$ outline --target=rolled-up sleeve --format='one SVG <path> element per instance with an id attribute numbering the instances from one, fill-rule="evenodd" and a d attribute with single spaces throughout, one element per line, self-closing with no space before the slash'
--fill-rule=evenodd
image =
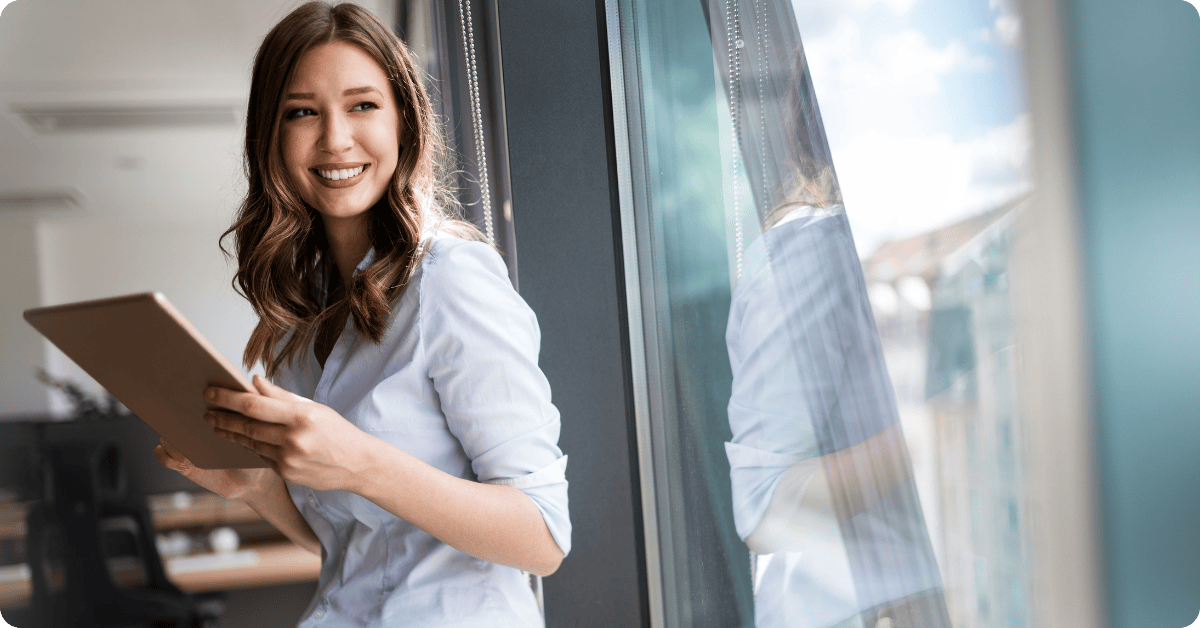
<path id="1" fill-rule="evenodd" d="M 527 495 L 539 509 L 550 532 L 565 556 L 570 551 L 571 527 L 568 511 L 568 485 L 565 474 L 567 459 L 558 447 L 560 422 L 547 379 L 537 364 L 541 336 L 534 313 L 512 287 L 500 255 L 485 243 L 442 238 L 433 242 L 420 279 L 420 328 L 428 368 L 451 433 L 459 440 L 479 482 L 513 486 Z"/>
<path id="2" fill-rule="evenodd" d="M 726 337 L 733 378 L 728 414 L 732 437 L 725 447 L 730 466 L 733 511 L 737 533 L 743 540 L 758 527 L 767 511 L 783 474 L 796 464 L 807 465 L 809 478 L 815 472 L 819 455 L 807 404 L 801 393 L 793 345 L 789 341 L 786 315 L 773 274 L 768 266 L 749 276 L 734 291 Z M 757 240 L 746 254 L 762 253 L 763 241 Z M 797 502 L 801 495 L 789 496 Z"/>

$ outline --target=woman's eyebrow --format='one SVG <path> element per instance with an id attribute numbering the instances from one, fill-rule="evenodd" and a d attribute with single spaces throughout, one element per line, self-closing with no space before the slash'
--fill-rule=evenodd
<path id="1" fill-rule="evenodd" d="M 364 86 L 347 89 L 343 93 L 343 97 L 373 92 L 383 95 L 375 86 Z M 311 93 L 290 93 L 286 95 L 285 100 L 315 100 L 315 94 Z"/>
<path id="2" fill-rule="evenodd" d="M 374 86 L 365 86 L 361 87 L 351 88 L 344 91 L 343 96 L 357 95 L 372 92 L 379 93 L 382 97 L 382 93 Z"/>

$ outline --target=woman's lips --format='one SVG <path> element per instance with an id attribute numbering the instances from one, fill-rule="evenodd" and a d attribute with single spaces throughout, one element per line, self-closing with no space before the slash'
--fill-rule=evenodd
<path id="1" fill-rule="evenodd" d="M 322 186 L 333 189 L 339 189 L 353 186 L 363 179 L 363 174 L 369 169 L 370 164 L 322 164 L 318 167 L 310 168 L 310 172 Z"/>

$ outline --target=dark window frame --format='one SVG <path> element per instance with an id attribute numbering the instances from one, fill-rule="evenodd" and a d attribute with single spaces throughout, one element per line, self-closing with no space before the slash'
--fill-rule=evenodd
<path id="1" fill-rule="evenodd" d="M 542 330 L 541 366 L 549 379 L 562 419 L 561 447 L 570 456 L 571 516 L 574 528 L 572 554 L 544 585 L 547 626 L 651 626 L 635 420 L 615 139 L 604 4 L 529 0 L 508 3 L 493 1 L 497 10 L 502 56 L 510 177 L 516 238 L 522 254 L 520 292 L 537 314 Z"/>

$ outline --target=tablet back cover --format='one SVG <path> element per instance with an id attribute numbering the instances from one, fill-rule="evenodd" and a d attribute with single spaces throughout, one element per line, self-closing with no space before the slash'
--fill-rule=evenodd
<path id="1" fill-rule="evenodd" d="M 24 314 L 27 321 L 133 412 L 198 466 L 205 469 L 266 467 L 265 461 L 236 444 L 218 437 L 201 417 L 209 406 L 201 394 L 209 384 L 242 391 L 254 391 L 249 382 L 176 311 L 161 293 L 141 294 L 27 310 Z"/>

